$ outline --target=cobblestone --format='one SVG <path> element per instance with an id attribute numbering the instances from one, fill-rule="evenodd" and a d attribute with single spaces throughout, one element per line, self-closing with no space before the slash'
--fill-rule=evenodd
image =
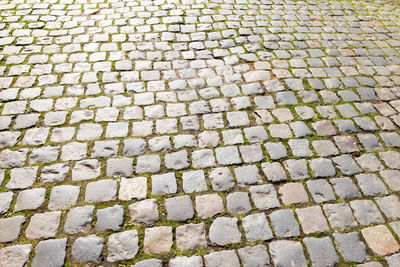
<path id="1" fill-rule="evenodd" d="M 172 0 L 142 1 L 67 1 L 35 2 L 10 0 L 1 4 L 0 12 L 0 230 L 0 265 L 31 266 L 98 265 L 169 266 L 331 266 L 349 264 L 364 266 L 398 266 L 399 177 L 400 69 L 399 3 L 393 1 L 327 2 Z"/>

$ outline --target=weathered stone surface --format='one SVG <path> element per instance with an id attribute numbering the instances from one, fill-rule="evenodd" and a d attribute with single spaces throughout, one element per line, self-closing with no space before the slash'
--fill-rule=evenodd
<path id="1" fill-rule="evenodd" d="M 82 207 L 78 207 L 71 209 L 68 213 L 67 218 L 64 225 L 64 231 L 69 234 L 74 234 L 80 232 L 88 232 L 91 228 L 92 217 L 94 210 L 94 206 L 84 206 Z"/>
<path id="2" fill-rule="evenodd" d="M 147 178 L 145 177 L 137 177 L 135 178 L 122 178 L 120 183 L 119 194 L 118 198 L 122 200 L 128 200 L 135 199 L 137 200 L 146 198 L 147 192 Z"/>
<path id="3" fill-rule="evenodd" d="M 103 238 L 99 237 L 95 235 L 89 235 L 91 236 L 77 238 L 72 245 L 72 251 L 71 251 L 73 259 L 77 262 L 94 263 L 98 263 L 101 259 L 101 255 L 103 248 Z"/>
<path id="4" fill-rule="evenodd" d="M 281 240 L 279 241 L 274 241 L 270 243 L 270 252 L 272 260 L 276 266 L 308 266 L 304 255 L 303 249 L 300 243 L 295 241 L 289 241 Z"/>
<path id="5" fill-rule="evenodd" d="M 245 217 L 243 219 L 242 223 L 246 238 L 248 241 L 253 242 L 260 240 L 269 240 L 273 238 L 272 232 L 269 226 L 269 224 L 266 218 L 265 214 L 261 213 L 257 214 L 252 214 Z"/>
<path id="6" fill-rule="evenodd" d="M 365 244 L 360 241 L 359 234 L 358 232 L 350 232 L 352 233 L 341 234 L 335 233 L 333 234 L 335 241 L 337 247 L 340 253 L 346 262 L 355 262 L 359 263 L 364 261 L 367 257 Z"/>
<path id="7" fill-rule="evenodd" d="M 180 257 L 176 257 L 170 260 L 169 262 L 169 266 L 174 267 L 199 267 L 203 266 L 203 261 L 202 257 L 198 256 L 192 256 L 190 257 L 182 256 Z"/>
<path id="8" fill-rule="evenodd" d="M 202 195 L 196 196 L 195 200 L 195 204 L 197 213 L 200 218 L 205 219 L 213 217 L 213 216 L 223 212 L 224 211 L 224 207 L 222 199 L 218 194 L 205 194 L 207 195 Z"/>
<path id="9" fill-rule="evenodd" d="M 179 226 L 176 229 L 176 238 L 177 248 L 180 250 L 192 250 L 204 247 L 208 246 L 207 245 L 207 241 L 205 235 L 205 227 L 204 223 L 200 223 L 198 224 L 187 224 Z"/>
<path id="10" fill-rule="evenodd" d="M 65 238 L 63 239 L 53 239 L 41 241 L 36 245 L 35 250 L 35 255 L 32 261 L 32 266 L 38 267 L 41 266 L 64 266 L 65 259 L 66 255 L 66 247 L 67 239 Z"/>
<path id="11" fill-rule="evenodd" d="M 94 182 L 89 183 L 86 187 L 85 196 L 85 201 L 90 203 L 95 202 L 102 202 L 114 200 L 116 198 L 117 188 L 117 181 L 109 179 L 105 180 L 101 180 Z"/>
<path id="12" fill-rule="evenodd" d="M 394 238 L 389 230 L 386 226 L 382 225 L 377 225 L 379 226 L 375 226 L 362 229 L 361 232 L 369 248 L 376 254 L 382 256 L 389 255 L 396 252 L 400 249 L 400 246 Z"/>
<path id="13" fill-rule="evenodd" d="M 98 209 L 96 215 L 97 219 L 95 227 L 97 231 L 101 232 L 109 230 L 115 231 L 119 231 L 123 223 L 124 212 L 124 208 L 120 205 L 114 205 L 116 206 L 109 207 L 102 209 Z"/>
<path id="14" fill-rule="evenodd" d="M 224 250 L 226 251 L 215 252 L 208 254 L 204 256 L 205 265 L 211 267 L 239 267 L 240 265 L 239 260 L 234 250 Z"/>
<path id="15" fill-rule="evenodd" d="M 305 244 L 311 260 L 313 266 L 337 266 L 339 263 L 339 257 L 336 252 L 332 242 L 327 236 L 323 238 L 304 238 L 303 241 Z"/>
<path id="16" fill-rule="evenodd" d="M 1 243 L 12 242 L 18 239 L 21 230 L 21 226 L 25 221 L 26 220 L 24 216 L 18 215 L 20 216 L 16 216 L 8 218 L 0 219 L 0 228 L 3 229 L 0 233 L 0 241 Z"/>
<path id="17" fill-rule="evenodd" d="M 26 237 L 29 239 L 50 238 L 55 236 L 57 233 L 60 221 L 61 211 L 52 211 L 54 212 L 41 213 L 37 213 L 32 216 L 29 224 L 25 232 Z"/>
<path id="18" fill-rule="evenodd" d="M 270 260 L 267 251 L 266 247 L 263 245 L 255 245 L 257 246 L 249 247 L 245 247 L 237 250 L 241 261 L 244 267 L 257 266 L 270 266 Z"/>
<path id="19" fill-rule="evenodd" d="M 31 244 L 26 244 L 28 245 L 17 245 L 6 247 L 0 249 L 0 266 L 14 266 L 16 267 L 21 266 L 21 267 L 25 266 L 26 262 L 28 261 L 32 246 Z"/>
<path id="20" fill-rule="evenodd" d="M 155 199 L 147 199 L 131 204 L 129 207 L 131 218 L 132 221 L 137 224 L 143 224 L 149 226 L 153 225 L 155 222 L 159 220 L 159 214 L 157 200 Z"/>
<path id="21" fill-rule="evenodd" d="M 107 261 L 112 262 L 116 262 L 124 260 L 128 260 L 134 258 L 137 253 L 139 249 L 138 242 L 138 235 L 136 230 L 129 230 L 123 232 L 110 235 L 107 245 L 108 252 Z"/>
<path id="22" fill-rule="evenodd" d="M 237 222 L 238 222 L 237 218 L 219 217 L 213 221 L 210 227 L 209 234 L 209 238 L 211 242 L 217 245 L 223 245 L 237 243 L 241 242 L 241 234 L 238 229 Z"/>
<path id="23" fill-rule="evenodd" d="M 170 252 L 173 243 L 172 236 L 172 227 L 164 226 L 160 226 L 162 227 L 147 228 L 145 229 L 144 246 L 144 252 L 150 254 L 165 254 Z"/>

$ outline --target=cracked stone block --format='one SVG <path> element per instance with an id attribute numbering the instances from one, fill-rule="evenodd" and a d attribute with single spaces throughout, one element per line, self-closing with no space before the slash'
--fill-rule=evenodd
<path id="1" fill-rule="evenodd" d="M 166 173 L 164 174 L 157 175 L 153 175 L 151 176 L 152 184 L 152 195 L 157 195 L 172 194 L 176 193 L 177 189 L 177 185 L 175 175 L 174 173 Z"/>
<path id="2" fill-rule="evenodd" d="M 46 192 L 45 188 L 36 188 L 32 189 L 26 190 L 20 192 L 17 197 L 16 202 L 14 209 L 14 212 L 16 212 L 24 210 L 35 210 L 39 208 L 43 204 L 45 200 L 45 196 Z"/>
<path id="3" fill-rule="evenodd" d="M 170 260 L 168 264 L 168 266 L 173 267 L 192 267 L 190 266 L 197 267 L 202 267 L 203 265 L 203 261 L 202 257 L 198 256 L 193 256 L 189 257 L 185 256 L 179 256 L 181 257 L 176 257 Z"/>
<path id="4" fill-rule="evenodd" d="M 299 236 L 300 232 L 299 225 L 294 216 L 294 214 L 293 210 L 289 209 L 283 209 L 281 210 L 273 211 L 269 216 L 275 235 L 279 237 L 288 237 Z"/>
<path id="5" fill-rule="evenodd" d="M 350 202 L 350 205 L 354 212 L 354 215 L 357 220 L 361 225 L 365 225 L 381 223 L 384 222 L 384 219 L 377 207 L 371 200 L 355 200 Z"/>
<path id="6" fill-rule="evenodd" d="M 80 188 L 79 186 L 63 185 L 59 186 L 54 186 L 50 194 L 49 204 L 48 206 L 49 210 L 58 210 L 67 209 L 72 206 L 75 205 L 78 199 Z"/>
<path id="7" fill-rule="evenodd" d="M 72 249 L 71 252 L 73 259 L 77 262 L 92 263 L 96 264 L 100 262 L 101 258 L 101 254 L 103 249 L 103 245 L 104 239 L 95 235 L 89 235 L 91 236 L 81 237 L 77 238 L 72 245 Z"/>
<path id="8" fill-rule="evenodd" d="M 157 155 L 142 155 L 144 156 L 140 156 L 137 158 L 136 169 L 136 173 L 140 174 L 141 173 L 156 173 L 160 171 L 161 165 L 161 160 L 159 156 Z"/>
<path id="9" fill-rule="evenodd" d="M 156 222 L 159 220 L 159 213 L 157 201 L 156 199 L 146 199 L 129 205 L 129 208 L 131 219 L 134 223 L 135 224 L 142 224 L 147 226 L 151 226 Z"/>
<path id="10" fill-rule="evenodd" d="M 122 178 L 120 182 L 119 194 L 118 198 L 121 200 L 131 200 L 133 199 L 138 200 L 146 198 L 147 192 L 147 178 L 145 177 L 137 177 L 135 178 Z"/>
<path id="11" fill-rule="evenodd" d="M 208 267 L 239 267 L 240 265 L 238 257 L 235 252 L 234 250 L 223 250 L 225 251 L 213 252 L 208 254 L 204 256 L 205 265 Z"/>
<path id="12" fill-rule="evenodd" d="M 296 209 L 296 213 L 298 217 L 304 233 L 307 234 L 313 233 L 317 233 L 329 231 L 329 227 L 320 207 L 318 206 L 311 206 L 313 207 L 309 207 L 300 209 Z"/>
<path id="13" fill-rule="evenodd" d="M 144 243 L 144 252 L 148 254 L 164 254 L 169 253 L 173 244 L 173 242 L 172 227 L 166 226 L 159 226 L 161 227 L 146 228 L 145 230 Z"/>
<path id="14" fill-rule="evenodd" d="M 309 251 L 311 261 L 313 266 L 337 266 L 339 263 L 339 257 L 336 252 L 332 242 L 328 236 L 323 238 L 304 238 L 303 241 L 305 243 L 308 253 Z"/>
<path id="15" fill-rule="evenodd" d="M 192 202 L 190 196 L 186 195 L 184 196 L 180 196 L 166 199 L 165 202 L 165 206 L 167 214 L 167 220 L 170 221 L 185 221 L 190 219 L 194 217 L 194 212 Z"/>
<path id="16" fill-rule="evenodd" d="M 238 249 L 238 253 L 241 261 L 244 267 L 257 266 L 269 266 L 270 262 L 270 259 L 265 246 L 263 245 L 258 245 L 254 246 L 250 246 Z"/>
<path id="17" fill-rule="evenodd" d="M 32 246 L 31 244 L 28 244 L 24 245 L 17 245 L 6 247 L 0 249 L 0 266 L 10 266 L 21 267 L 25 266 L 25 265 L 29 259 L 29 256 L 31 252 Z"/>
<path id="18" fill-rule="evenodd" d="M 108 251 L 107 262 L 115 262 L 132 259 L 135 257 L 139 250 L 138 239 L 138 235 L 136 230 L 129 230 L 120 233 L 116 233 L 111 235 L 108 239 L 107 247 Z"/>
<path id="19" fill-rule="evenodd" d="M 38 167 L 25 167 L 23 168 L 15 168 L 11 169 L 10 174 L 10 179 L 6 185 L 5 184 L 5 188 L 10 189 L 24 189 L 33 185 L 36 179 Z"/>
<path id="20" fill-rule="evenodd" d="M 205 195 L 200 195 L 196 196 L 195 201 L 196 210 L 199 217 L 203 219 L 207 219 L 212 217 L 224 211 L 224 207 L 222 199 L 218 194 L 207 194 Z"/>
<path id="21" fill-rule="evenodd" d="M 192 250 L 207 247 L 207 241 L 205 235 L 205 227 L 204 223 L 200 223 L 198 224 L 187 224 L 179 226 L 176 229 L 176 238 L 177 248 L 180 250 Z"/>
<path id="22" fill-rule="evenodd" d="M 25 236 L 29 239 L 49 238 L 54 237 L 57 233 L 60 221 L 61 211 L 52 211 L 54 212 L 38 213 L 34 214 L 31 218 L 30 222 L 25 232 Z"/>
<path id="23" fill-rule="evenodd" d="M 392 254 L 396 252 L 400 249 L 400 246 L 394 238 L 387 226 L 383 225 L 377 225 L 379 226 L 368 227 L 361 230 L 362 235 L 368 246 L 374 253 L 380 256 L 384 256 Z"/>
<path id="24" fill-rule="evenodd" d="M 278 240 L 280 241 L 274 241 L 270 243 L 270 252 L 272 260 L 276 266 L 294 266 L 303 267 L 307 266 L 307 262 L 304 255 L 303 249 L 300 242 L 294 241 Z"/>
<path id="25" fill-rule="evenodd" d="M 239 231 L 237 223 L 238 221 L 238 218 L 219 217 L 213 221 L 210 227 L 209 232 L 209 238 L 212 243 L 218 245 L 222 246 L 222 245 L 238 243 L 241 241 L 241 234 Z"/>
<path id="26" fill-rule="evenodd" d="M 279 194 L 284 205 L 300 204 L 307 203 L 309 200 L 307 193 L 304 188 L 304 186 L 300 183 L 289 183 L 285 184 L 279 188 Z"/>
<path id="27" fill-rule="evenodd" d="M 367 256 L 365 243 L 361 242 L 358 232 L 351 232 L 343 234 L 335 233 L 333 234 L 335 241 L 337 247 L 340 253 L 346 262 L 353 262 L 360 263 L 366 260 Z"/>
<path id="28" fill-rule="evenodd" d="M 115 231 L 119 231 L 123 223 L 124 212 L 124 208 L 120 205 L 114 205 L 116 206 L 109 207 L 102 209 L 98 209 L 96 215 L 97 219 L 95 227 L 97 231 L 102 232 L 109 230 Z"/>
<path id="29" fill-rule="evenodd" d="M 35 250 L 35 255 L 32 261 L 32 266 L 36 267 L 43 266 L 55 266 L 53 267 L 60 266 L 58 267 L 64 266 L 65 259 L 66 255 L 66 248 L 67 238 L 61 239 L 53 239 L 41 241 L 36 245 Z"/>
<path id="30" fill-rule="evenodd" d="M 244 214 L 248 213 L 252 209 L 247 192 L 234 192 L 229 194 L 226 198 L 227 205 L 227 209 L 228 213 L 233 214 Z"/>
<path id="31" fill-rule="evenodd" d="M 81 232 L 88 232 L 91 228 L 92 217 L 94 210 L 94 206 L 81 206 L 83 207 L 78 207 L 71 209 L 68 213 L 67 218 L 64 225 L 64 231 L 69 234 L 73 234 Z"/>
<path id="32" fill-rule="evenodd" d="M 0 231 L 0 241 L 1 243 L 5 243 L 12 242 L 18 239 L 21 229 L 22 224 L 26 221 L 25 217 L 20 215 L 19 216 L 15 216 L 7 218 L 1 219 L 0 220 L 0 227 L 3 231 Z"/>
<path id="33" fill-rule="evenodd" d="M 116 199 L 117 189 L 117 181 L 109 179 L 104 179 L 106 180 L 101 180 L 93 182 L 88 183 L 86 187 L 85 196 L 85 201 L 90 203 L 99 202 L 104 202 L 114 200 Z"/>
<path id="34" fill-rule="evenodd" d="M 356 227 L 358 225 L 353 215 L 349 205 L 346 203 L 340 203 L 336 204 L 325 204 L 323 207 L 325 213 L 331 226 L 333 229 L 346 230 Z"/>
<path id="35" fill-rule="evenodd" d="M 273 238 L 272 232 L 270 228 L 269 224 L 264 213 L 258 213 L 260 214 L 255 214 L 249 215 L 243 218 L 242 223 L 246 238 L 249 242 L 255 242 L 259 240 L 269 240 Z"/>

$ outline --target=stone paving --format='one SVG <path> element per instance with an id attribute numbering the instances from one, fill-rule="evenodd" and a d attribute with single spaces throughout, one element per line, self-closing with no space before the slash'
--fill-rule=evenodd
<path id="1" fill-rule="evenodd" d="M 144 267 L 161 266 L 283 266 L 361 266 L 365 267 L 400 266 L 400 14 L 399 3 L 387 1 L 177 0 L 9 0 L 0 2 L 0 266 L 38 266 L 111 265 Z"/>

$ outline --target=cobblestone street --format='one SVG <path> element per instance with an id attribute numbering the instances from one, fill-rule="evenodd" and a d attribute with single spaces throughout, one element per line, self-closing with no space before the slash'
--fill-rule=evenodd
<path id="1" fill-rule="evenodd" d="M 261 266 L 292 267 L 315 266 L 400 267 L 400 1 L 167 0 L 0 0 L 0 267 L 113 266 L 151 267 L 254 267 Z"/>

